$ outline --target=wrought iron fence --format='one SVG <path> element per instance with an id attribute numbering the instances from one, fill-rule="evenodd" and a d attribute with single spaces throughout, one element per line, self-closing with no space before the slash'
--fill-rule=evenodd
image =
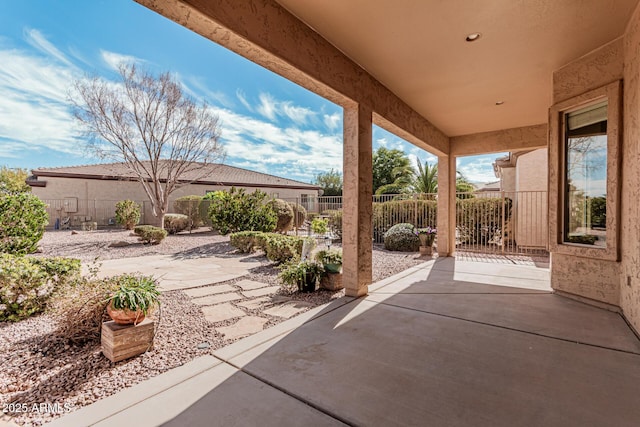
<path id="1" fill-rule="evenodd" d="M 456 252 L 466 252 L 510 254 L 545 254 L 548 250 L 547 191 L 528 191 L 521 192 L 458 193 L 456 205 Z M 437 194 L 403 194 L 375 196 L 372 200 L 373 220 L 373 241 L 382 244 L 384 233 L 392 226 L 399 223 L 410 223 L 419 228 L 437 226 Z M 58 200 L 45 200 L 50 219 L 49 226 L 61 225 L 65 220 L 73 227 L 80 227 L 83 222 L 96 222 L 100 227 L 115 225 L 115 201 L 67 198 Z M 328 220 L 334 234 L 340 236 L 341 232 L 343 200 L 341 196 L 313 196 L 283 199 L 291 204 L 298 219 L 292 232 L 308 234 L 311 220 L 318 216 Z M 199 210 L 200 225 L 211 226 L 208 214 L 210 201 L 193 201 L 193 206 L 187 206 L 189 211 Z M 141 208 L 141 223 L 153 223 L 150 202 L 138 201 Z M 169 212 L 174 213 L 184 213 L 184 206 L 178 211 L 171 201 Z"/>

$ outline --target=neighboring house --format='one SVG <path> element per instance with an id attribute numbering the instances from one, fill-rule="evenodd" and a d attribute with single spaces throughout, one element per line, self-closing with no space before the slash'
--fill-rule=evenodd
<path id="1" fill-rule="evenodd" d="M 510 153 L 506 156 L 496 159 L 493 165 L 496 177 L 500 178 L 499 185 L 499 191 L 504 192 L 505 196 L 511 198 L 513 203 L 512 214 L 515 222 L 513 227 L 515 240 L 518 246 L 525 248 L 548 248 L 548 228 L 547 195 L 548 182 L 547 177 L 547 148 Z"/>
<path id="2" fill-rule="evenodd" d="M 143 209 L 143 223 L 154 223 L 150 202 L 140 182 L 122 163 L 111 163 L 66 167 L 34 169 L 27 182 L 32 188 L 32 192 L 49 204 L 50 225 L 54 225 L 56 219 L 70 218 L 74 226 L 84 221 L 96 221 L 100 225 L 107 225 L 113 222 L 115 201 L 130 199 L 139 202 Z M 172 211 L 173 200 L 188 195 L 204 195 L 208 192 L 227 189 L 232 187 L 243 188 L 249 193 L 259 189 L 272 197 L 301 202 L 305 207 L 313 209 L 313 204 L 320 192 L 320 188 L 314 185 L 258 172 L 222 164 L 203 164 L 202 167 L 212 168 L 211 174 L 205 178 L 179 188 L 171 194 L 169 211 Z M 189 180 L 189 175 L 183 178 Z"/>

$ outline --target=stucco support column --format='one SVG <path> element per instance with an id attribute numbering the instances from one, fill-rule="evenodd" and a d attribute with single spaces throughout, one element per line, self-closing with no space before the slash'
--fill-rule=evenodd
<path id="1" fill-rule="evenodd" d="M 372 110 L 362 105 L 344 108 L 344 134 L 343 163 L 344 182 L 343 189 L 343 282 L 347 296 L 358 297 L 368 294 L 368 286 L 372 280 L 372 129 Z"/>
<path id="2" fill-rule="evenodd" d="M 437 242 L 437 249 L 439 256 L 452 256 L 455 250 L 455 236 L 456 220 L 455 216 L 456 194 L 456 157 L 451 156 L 438 156 L 438 189 L 437 222 L 438 233 Z"/>

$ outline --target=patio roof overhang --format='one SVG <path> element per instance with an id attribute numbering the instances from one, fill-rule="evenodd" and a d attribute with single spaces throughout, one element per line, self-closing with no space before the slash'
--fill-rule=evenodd
<path id="1" fill-rule="evenodd" d="M 439 156 L 438 157 L 438 219 L 438 251 L 441 256 L 453 254 L 455 238 L 455 208 L 456 156 L 538 148 L 548 145 L 548 108 L 558 100 L 554 90 L 579 91 L 585 86 L 583 75 L 554 85 L 554 78 L 564 66 L 606 45 L 604 52 L 619 53 L 627 26 L 640 0 L 585 0 L 579 3 L 554 0 L 464 2 L 353 0 L 216 0 L 135 0 L 140 3 L 215 42 L 342 106 L 344 110 L 344 197 L 343 218 L 344 282 L 348 296 L 364 296 L 371 281 L 371 185 L 372 124 L 376 124 Z M 471 33 L 482 33 L 475 42 L 467 42 L 464 38 Z M 611 54 L 612 60 L 621 60 L 621 54 Z"/>

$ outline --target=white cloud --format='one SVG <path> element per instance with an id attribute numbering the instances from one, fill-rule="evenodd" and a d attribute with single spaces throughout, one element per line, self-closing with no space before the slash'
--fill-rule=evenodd
<path id="1" fill-rule="evenodd" d="M 13 153 L 24 156 L 26 145 L 31 151 L 46 148 L 69 154 L 80 154 L 76 137 L 74 118 L 67 100 L 67 95 L 71 82 L 79 76 L 79 70 L 63 61 L 51 62 L 45 58 L 28 54 L 22 50 L 0 50 L 0 61 L 3 65 L 0 69 L 0 137 L 8 142 L 3 142 L 3 154 L 9 156 Z"/>
<path id="2" fill-rule="evenodd" d="M 67 66 L 74 67 L 74 66 L 64 54 L 47 40 L 42 34 L 41 32 L 36 29 L 25 28 L 24 33 L 26 41 L 33 47 L 51 57 L 53 57 Z"/>
<path id="3" fill-rule="evenodd" d="M 473 156 L 457 159 L 457 168 L 469 181 L 480 183 L 494 182 L 498 180 L 495 175 L 493 168 L 493 163 L 495 159 L 502 156 L 502 155 Z"/>
<path id="4" fill-rule="evenodd" d="M 253 112 L 253 108 L 252 107 L 247 100 L 245 94 L 241 89 L 237 89 L 236 92 L 236 96 L 244 107 L 248 110 L 252 112 Z"/>
<path id="5" fill-rule="evenodd" d="M 342 115 L 337 112 L 330 115 L 325 114 L 323 118 L 325 125 L 332 131 L 337 130 L 340 126 L 342 122 Z"/>
<path id="6" fill-rule="evenodd" d="M 261 93 L 259 96 L 260 104 L 256 109 L 258 113 L 272 121 L 276 121 L 276 102 L 270 94 L 266 93 Z"/>
<path id="7" fill-rule="evenodd" d="M 281 106 L 283 114 L 289 118 L 296 123 L 302 125 L 307 123 L 307 118 L 314 115 L 314 112 L 304 107 L 300 107 L 296 106 L 291 102 L 283 102 Z"/>
<path id="8" fill-rule="evenodd" d="M 133 56 L 129 55 L 121 54 L 100 49 L 100 53 L 101 57 L 105 64 L 110 68 L 116 71 L 118 71 L 120 65 L 124 63 L 125 64 L 132 64 L 142 62 L 141 60 Z"/>

